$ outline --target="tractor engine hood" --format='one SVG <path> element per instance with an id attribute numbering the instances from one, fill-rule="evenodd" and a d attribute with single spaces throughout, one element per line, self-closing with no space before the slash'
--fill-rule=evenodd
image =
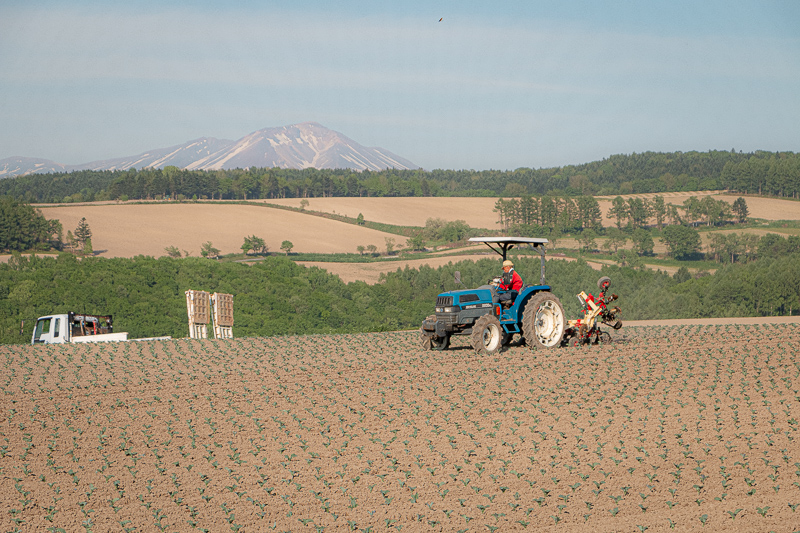
<path id="1" fill-rule="evenodd" d="M 457 312 L 461 310 L 485 308 L 491 308 L 494 294 L 494 289 L 488 285 L 477 289 L 449 291 L 438 295 L 436 303 L 436 313 L 446 313 Z"/>

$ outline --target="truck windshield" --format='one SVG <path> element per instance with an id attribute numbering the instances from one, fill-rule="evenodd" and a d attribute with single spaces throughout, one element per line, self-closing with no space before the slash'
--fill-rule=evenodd
<path id="1" fill-rule="evenodd" d="M 49 333 L 50 329 L 51 319 L 47 318 L 38 320 L 35 330 L 34 342 L 41 342 L 40 338 L 43 333 Z"/>

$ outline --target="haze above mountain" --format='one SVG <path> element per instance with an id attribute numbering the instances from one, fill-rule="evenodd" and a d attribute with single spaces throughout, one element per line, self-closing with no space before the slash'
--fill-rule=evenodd
<path id="1" fill-rule="evenodd" d="M 285 168 L 300 169 L 313 167 L 318 169 L 347 168 L 359 170 L 380 170 L 388 168 L 405 169 L 421 168 L 408 160 L 379 147 L 365 147 L 340 133 L 329 129 L 315 122 L 307 122 L 299 124 L 261 129 L 235 141 L 205 137 L 167 148 L 153 149 L 137 155 L 97 161 L 76 165 L 64 165 L 50 160 L 24 157 L 12 157 L 0 160 L 0 179 L 38 173 L 69 172 L 79 170 L 120 170 L 148 168 L 162 168 L 170 165 L 191 170 L 211 170 L 255 167 L 264 168 Z"/>

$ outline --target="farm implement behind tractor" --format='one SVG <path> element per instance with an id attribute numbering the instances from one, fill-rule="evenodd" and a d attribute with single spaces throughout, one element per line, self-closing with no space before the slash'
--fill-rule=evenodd
<path id="1" fill-rule="evenodd" d="M 622 328 L 621 311 L 619 307 L 609 307 L 609 304 L 618 299 L 617 294 L 609 294 L 611 279 L 605 275 L 599 279 L 597 284 L 600 291 L 597 298 L 583 291 L 577 295 L 582 307 L 584 316 L 580 319 L 568 321 L 562 341 L 562 346 L 580 346 L 590 344 L 601 344 L 610 343 L 612 339 L 609 333 L 600 329 L 600 324 L 606 325 L 616 330 Z"/>
<path id="2" fill-rule="evenodd" d="M 424 350 L 447 350 L 452 334 L 469 336 L 471 345 L 478 353 L 491 354 L 500 350 L 516 336 L 530 348 L 551 348 L 568 345 L 580 345 L 611 341 L 610 334 L 599 329 L 599 324 L 605 324 L 618 330 L 621 324 L 619 307 L 611 308 L 607 305 L 616 299 L 616 295 L 606 296 L 611 279 L 604 277 L 597 283 L 601 291 L 597 299 L 583 292 L 579 294 L 584 312 L 583 318 L 567 322 L 562 304 L 545 283 L 545 245 L 549 240 L 540 238 L 494 237 L 475 237 L 469 241 L 484 243 L 506 261 L 508 251 L 518 245 L 527 245 L 540 253 L 541 266 L 539 284 L 525 285 L 509 299 L 502 296 L 509 292 L 501 287 L 509 285 L 496 277 L 478 288 L 443 292 L 436 297 L 435 313 L 423 320 L 420 330 L 420 342 Z M 455 278 L 456 284 L 462 284 L 458 271 Z"/>

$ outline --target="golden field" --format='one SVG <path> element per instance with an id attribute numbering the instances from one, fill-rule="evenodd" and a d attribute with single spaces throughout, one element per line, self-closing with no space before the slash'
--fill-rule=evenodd
<path id="1" fill-rule="evenodd" d="M 398 236 L 353 225 L 285 210 L 248 205 L 155 203 L 145 204 L 84 204 L 42 208 L 45 217 L 59 219 L 64 227 L 64 234 L 77 226 L 81 218 L 85 217 L 92 231 L 93 249 L 104 257 L 133 257 L 141 254 L 158 257 L 164 255 L 166 246 L 175 246 L 199 257 L 201 244 L 209 241 L 224 254 L 240 252 L 244 237 L 254 234 L 264 239 L 272 252 L 280 252 L 280 245 L 285 240 L 292 241 L 295 252 L 316 252 L 321 253 L 356 252 L 356 246 L 374 244 L 380 249 L 385 249 L 385 239 Z"/>
<path id="2" fill-rule="evenodd" d="M 429 218 L 441 218 L 447 221 L 463 220 L 473 228 L 499 229 L 498 216 L 493 210 L 498 198 L 413 198 L 309 198 L 308 210 L 343 215 L 354 218 L 363 213 L 365 220 L 396 225 L 423 226 Z M 800 201 L 753 197 L 746 198 L 751 217 L 769 220 L 800 220 Z M 660 194 L 668 204 L 682 205 L 685 200 L 692 196 L 699 197 L 710 195 L 733 204 L 738 196 L 720 194 L 714 191 L 700 191 L 698 192 L 680 192 Z M 607 197 L 597 197 L 603 216 L 603 224 L 609 228 L 614 223 L 607 215 L 614 197 Z M 259 200 L 263 202 L 299 208 L 302 199 L 298 198 L 291 199 Z M 621 195 L 625 199 L 635 197 L 650 199 L 659 194 Z"/>
<path id="3" fill-rule="evenodd" d="M 403 237 L 304 213 L 265 206 L 217 203 L 104 203 L 38 205 L 46 218 L 60 219 L 65 231 L 75 229 L 81 217 L 86 217 L 93 234 L 93 247 L 97 255 L 104 257 L 134 257 L 138 255 L 164 256 L 166 247 L 172 246 L 199 257 L 201 244 L 209 241 L 224 254 L 239 252 L 245 236 L 255 235 L 265 239 L 271 252 L 280 253 L 280 245 L 285 240 L 292 241 L 295 252 L 328 253 L 356 253 L 358 245 L 374 244 L 380 252 L 386 250 L 386 239 L 393 239 L 397 248 L 406 245 Z M 474 228 L 498 229 L 497 214 L 493 211 L 497 198 L 311 198 L 306 210 L 354 217 L 363 214 L 366 220 L 394 225 L 424 226 L 428 218 L 441 218 L 449 221 L 461 219 Z M 486 257 L 484 247 L 478 246 L 470 256 L 447 257 L 448 251 L 443 251 L 441 257 L 364 264 L 322 263 L 302 263 L 321 267 L 340 276 L 344 282 L 360 280 L 375 284 L 381 274 L 409 265 L 413 268 L 425 264 L 435 268 L 451 261 Z M 747 197 L 750 216 L 770 220 L 800 220 L 800 201 Z M 710 194 L 706 192 L 663 193 L 666 202 L 680 205 L 689 197 Z M 301 198 L 280 200 L 258 200 L 263 204 L 276 204 L 300 208 Z M 612 197 L 597 197 L 607 226 L 613 222 L 606 217 Z M 578 247 L 574 239 L 560 239 L 558 246 Z M 745 231 L 759 235 L 779 231 L 749 228 Z M 718 198 L 732 203 L 738 196 L 713 194 Z M 656 253 L 664 252 L 664 246 L 657 240 Z M 654 194 L 622 196 L 652 198 Z M 797 233 L 788 228 L 781 233 Z M 703 233 L 704 246 L 709 236 Z M 7 260 L 8 256 L 0 256 L 0 261 Z M 741 231 L 734 228 L 719 231 Z"/>
<path id="4" fill-rule="evenodd" d="M 93 234 L 92 242 L 95 251 L 106 257 L 133 257 L 140 254 L 162 256 L 166 246 L 175 246 L 197 257 L 202 243 L 210 241 L 225 254 L 239 251 L 244 237 L 253 234 L 265 239 L 271 251 L 278 252 L 283 239 L 291 241 L 296 252 L 339 253 L 355 253 L 358 245 L 374 244 L 380 250 L 385 250 L 385 239 L 392 238 L 399 247 L 405 243 L 402 237 L 294 211 L 249 205 L 216 203 L 187 203 L 183 204 L 154 202 L 130 204 L 117 203 L 73 204 L 39 207 L 47 218 L 61 220 L 65 232 L 76 227 L 81 217 L 86 217 Z M 493 211 L 497 198 L 413 198 L 310 198 L 307 210 L 355 217 L 362 213 L 366 220 L 395 225 L 424 226 L 428 218 L 437 217 L 450 221 L 461 219 L 474 228 L 498 229 L 497 214 Z M 762 198 L 747 198 L 751 216 L 771 220 L 800 220 L 800 202 Z M 663 195 L 669 203 L 681 204 L 687 197 L 703 193 L 669 193 Z M 260 201 L 299 208 L 301 199 Z M 611 219 L 605 218 L 611 199 L 599 198 L 605 225 L 611 224 Z M 735 196 L 717 195 L 722 199 L 733 202 Z"/>

